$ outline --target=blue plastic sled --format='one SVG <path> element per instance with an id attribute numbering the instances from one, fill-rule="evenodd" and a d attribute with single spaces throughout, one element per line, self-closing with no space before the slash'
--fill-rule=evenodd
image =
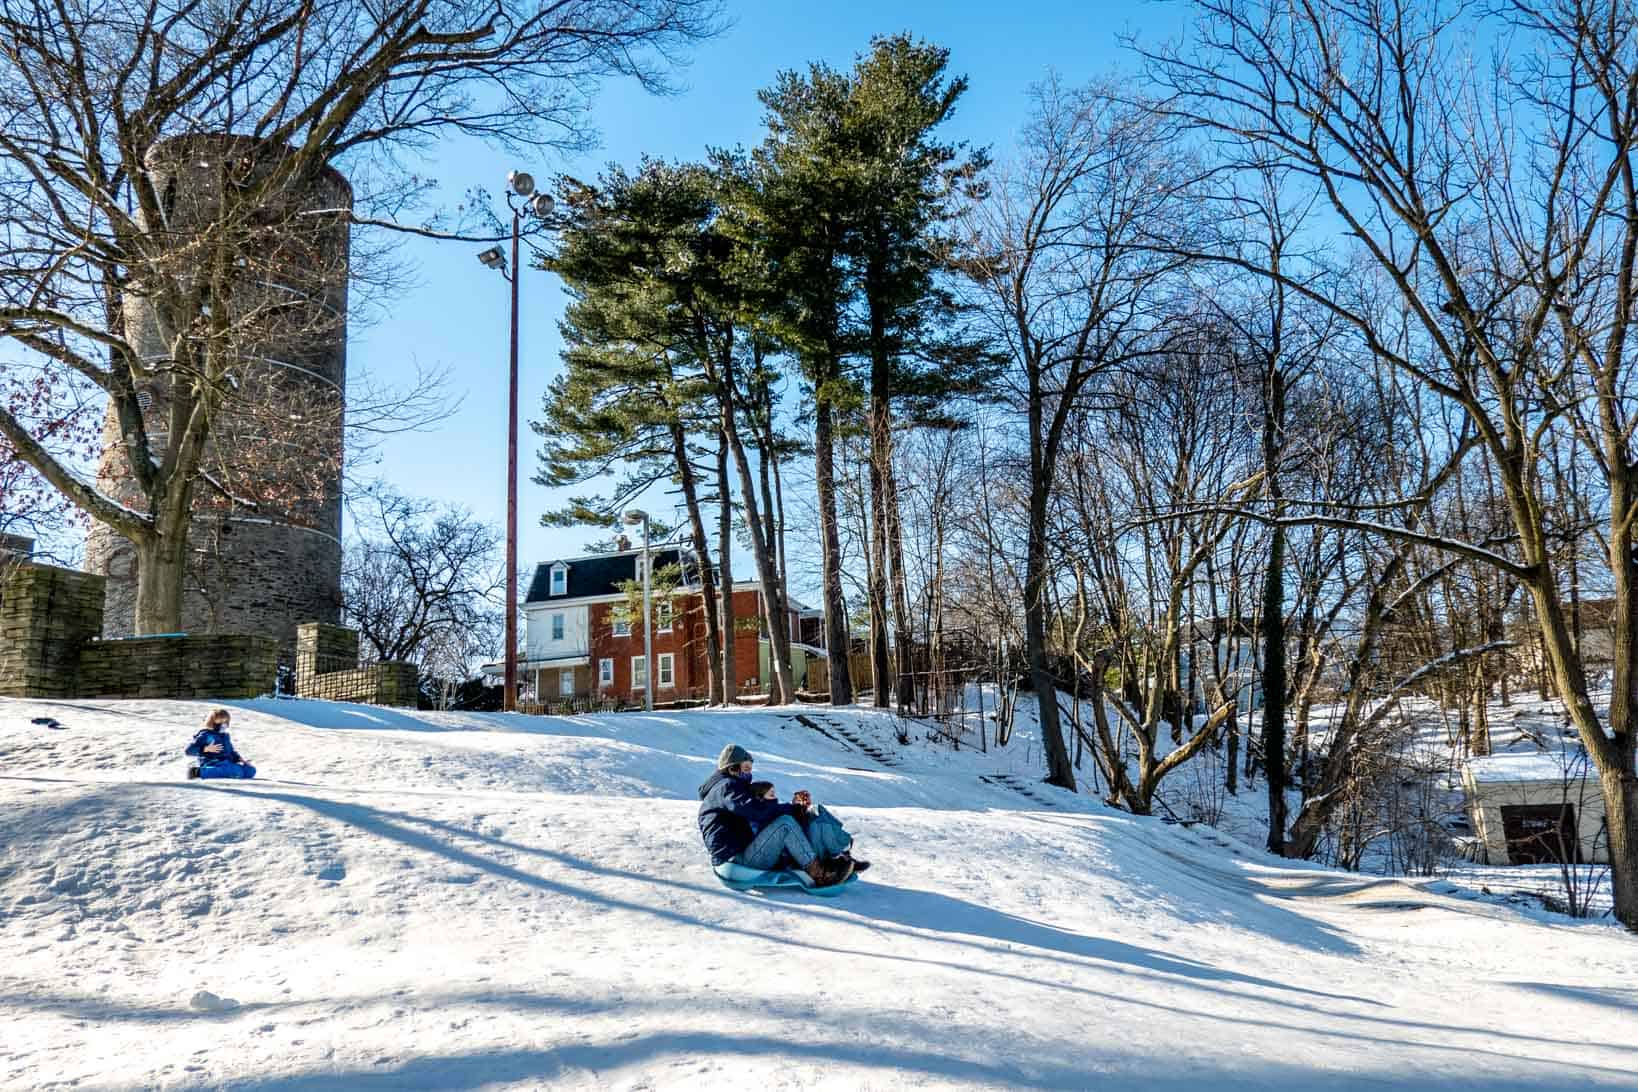
<path id="1" fill-rule="evenodd" d="M 731 862 L 714 866 L 714 872 L 724 885 L 733 889 L 743 891 L 759 888 L 796 888 L 813 895 L 823 897 L 835 897 L 858 880 L 857 874 L 851 875 L 842 883 L 824 887 L 814 887 L 807 879 L 804 873 L 786 869 L 758 870 Z"/>

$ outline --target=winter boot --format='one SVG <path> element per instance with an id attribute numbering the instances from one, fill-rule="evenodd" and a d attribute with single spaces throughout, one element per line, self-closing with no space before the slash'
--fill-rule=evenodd
<path id="1" fill-rule="evenodd" d="M 199 779 L 201 775 L 200 767 L 190 765 L 187 770 L 187 779 Z"/>
<path id="2" fill-rule="evenodd" d="M 852 872 L 851 863 L 826 861 L 823 857 L 816 856 L 804 869 L 815 887 L 829 887 L 843 882 Z"/>
<path id="3" fill-rule="evenodd" d="M 838 862 L 843 861 L 850 862 L 854 874 L 861 873 L 870 867 L 870 862 L 858 859 L 852 856 L 851 851 L 845 851 L 836 858 Z"/>

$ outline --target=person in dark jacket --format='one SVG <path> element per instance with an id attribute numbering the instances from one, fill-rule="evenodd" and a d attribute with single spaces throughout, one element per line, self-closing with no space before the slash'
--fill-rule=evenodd
<path id="1" fill-rule="evenodd" d="M 256 771 L 236 750 L 227 731 L 232 716 L 227 709 L 216 709 L 207 717 L 204 728 L 197 733 L 184 752 L 200 759 L 198 766 L 189 768 L 189 777 L 208 779 L 253 779 Z"/>
<path id="2" fill-rule="evenodd" d="M 799 821 L 804 810 L 800 805 L 769 800 L 753 792 L 750 786 L 754 759 L 743 747 L 729 744 L 719 755 L 716 772 L 700 788 L 699 828 L 714 867 L 729 862 L 761 870 L 777 869 L 786 855 L 819 887 L 844 882 L 854 869 L 848 859 L 825 859 L 814 849 Z"/>

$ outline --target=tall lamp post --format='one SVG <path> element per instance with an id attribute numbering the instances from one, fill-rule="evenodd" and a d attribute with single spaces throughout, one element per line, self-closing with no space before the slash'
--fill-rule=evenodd
<path id="1" fill-rule="evenodd" d="M 654 679 L 655 669 L 652 656 L 651 594 L 649 545 L 650 539 L 649 516 L 644 510 L 632 509 L 623 514 L 625 523 L 631 525 L 641 523 L 643 530 L 642 572 L 645 680 L 645 710 L 652 713 L 654 705 Z"/>
<path id="2" fill-rule="evenodd" d="M 505 255 L 497 245 L 478 254 L 479 261 L 488 268 L 499 270 L 510 283 L 510 341 L 509 364 L 505 639 L 503 710 L 514 711 L 517 699 L 517 464 L 519 362 L 519 260 L 521 224 L 526 212 L 543 219 L 550 215 L 554 202 L 548 194 L 536 192 L 534 177 L 522 170 L 508 173 L 506 195 L 512 218 L 510 271 Z"/>

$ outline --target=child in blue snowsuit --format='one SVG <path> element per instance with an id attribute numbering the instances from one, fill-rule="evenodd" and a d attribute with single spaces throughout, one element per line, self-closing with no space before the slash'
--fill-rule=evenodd
<path id="1" fill-rule="evenodd" d="M 252 779 L 255 775 L 255 768 L 246 762 L 234 748 L 227 730 L 231 715 L 227 709 L 217 709 L 207 717 L 204 728 L 196 734 L 184 753 L 200 758 L 198 767 L 190 770 L 189 776 L 207 779 Z"/>

